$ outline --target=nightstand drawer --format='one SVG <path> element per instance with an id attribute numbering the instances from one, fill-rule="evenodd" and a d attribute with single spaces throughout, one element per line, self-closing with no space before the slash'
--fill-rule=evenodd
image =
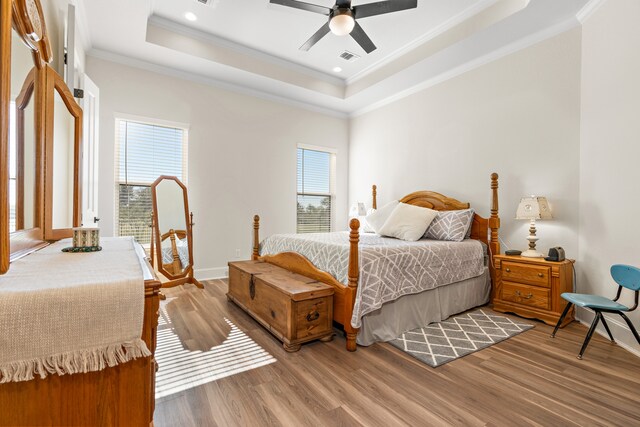
<path id="1" fill-rule="evenodd" d="M 544 309 L 550 309 L 550 290 L 535 286 L 531 286 L 523 284 L 503 281 L 502 285 L 501 298 L 502 300 L 516 303 L 524 305 L 536 307 Z"/>
<path id="2" fill-rule="evenodd" d="M 504 281 L 519 282 L 538 286 L 551 287 L 550 274 L 551 270 L 550 267 L 544 266 L 539 266 L 527 264 L 516 263 L 505 261 L 502 264 L 502 277 Z"/>

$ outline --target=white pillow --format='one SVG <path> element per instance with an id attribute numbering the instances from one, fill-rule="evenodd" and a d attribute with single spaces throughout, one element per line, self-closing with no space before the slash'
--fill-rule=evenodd
<path id="1" fill-rule="evenodd" d="M 400 202 L 396 200 L 388 203 L 379 209 L 374 211 L 365 217 L 368 226 L 375 232 L 380 235 L 379 229 L 380 230 L 388 218 L 399 203 Z"/>
<path id="2" fill-rule="evenodd" d="M 403 203 L 399 203 L 394 209 L 389 217 L 380 230 L 379 234 L 408 241 L 417 241 L 422 237 L 431 223 L 436 217 L 438 213 L 437 211 L 430 209 Z"/>
<path id="3" fill-rule="evenodd" d="M 371 227 L 367 221 L 365 216 L 362 216 L 358 218 L 360 222 L 360 232 L 363 233 L 375 233 L 375 230 Z"/>

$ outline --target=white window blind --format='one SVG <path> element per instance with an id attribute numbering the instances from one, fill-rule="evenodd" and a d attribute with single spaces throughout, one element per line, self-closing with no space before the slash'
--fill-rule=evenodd
<path id="1" fill-rule="evenodd" d="M 186 177 L 187 129 L 121 119 L 116 119 L 116 202 L 116 228 L 118 236 L 133 236 L 143 245 L 151 242 L 151 217 L 152 209 L 151 184 L 161 175 L 177 176 L 186 185 Z"/>
<path id="2" fill-rule="evenodd" d="M 331 226 L 333 198 L 334 154 L 329 152 L 302 148 L 298 148 L 297 153 L 297 233 L 331 232 Z"/>

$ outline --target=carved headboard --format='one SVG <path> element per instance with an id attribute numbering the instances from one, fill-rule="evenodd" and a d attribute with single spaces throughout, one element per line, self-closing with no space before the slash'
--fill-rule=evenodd
<path id="1" fill-rule="evenodd" d="M 485 218 L 475 213 L 473 220 L 471 231 L 471 238 L 477 240 L 484 242 L 489 248 L 490 256 L 500 254 L 500 246 L 498 232 L 500 225 L 500 219 L 498 213 L 498 173 L 491 173 L 491 209 L 489 218 Z M 409 194 L 402 198 L 400 202 L 440 211 L 469 209 L 471 205 L 432 191 L 418 191 Z M 372 206 L 377 207 L 377 188 L 374 184 L 372 188 Z M 492 278 L 493 278 L 493 269 L 491 266 Z"/>

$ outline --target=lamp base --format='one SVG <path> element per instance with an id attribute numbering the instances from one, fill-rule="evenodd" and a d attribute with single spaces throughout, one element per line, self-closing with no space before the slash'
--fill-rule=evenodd
<path id="1" fill-rule="evenodd" d="M 538 258 L 539 257 L 545 257 L 545 255 L 534 250 L 530 249 L 521 253 L 521 256 L 524 257 Z"/>

